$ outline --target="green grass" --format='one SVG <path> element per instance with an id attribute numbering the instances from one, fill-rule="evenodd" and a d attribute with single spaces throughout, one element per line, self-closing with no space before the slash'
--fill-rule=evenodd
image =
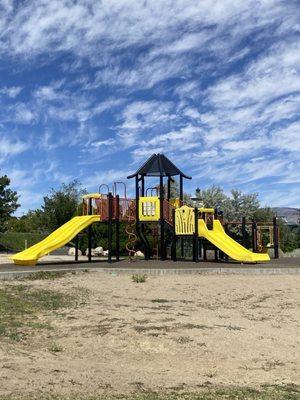
<path id="1" fill-rule="evenodd" d="M 39 271 L 31 274 L 30 275 L 23 278 L 21 279 L 24 280 L 55 280 L 55 279 L 63 277 L 66 273 L 67 272 L 48 271 Z"/>
<path id="2" fill-rule="evenodd" d="M 26 338 L 26 332 L 29 329 L 36 329 L 38 330 L 45 329 L 49 330 L 54 329 L 47 323 L 38 321 L 38 315 L 46 312 L 59 310 L 63 308 L 75 307 L 81 303 L 83 293 L 77 293 L 67 294 L 56 291 L 37 288 L 33 288 L 27 285 L 7 285 L 0 288 L 0 339 L 5 337 L 15 341 L 20 341 Z"/>
<path id="3" fill-rule="evenodd" d="M 232 388 L 205 388 L 199 389 L 198 393 L 187 393 L 177 390 L 167 393 L 146 392 L 126 396 L 121 395 L 113 396 L 106 395 L 102 396 L 71 396 L 43 395 L 39 394 L 35 396 L 33 395 L 27 397 L 21 396 L 0 396 L 0 400 L 61 400 L 299 400 L 300 392 L 298 387 L 291 385 L 287 386 L 273 386 L 263 387 L 259 389 L 243 388 L 244 387 Z"/>
<path id="4" fill-rule="evenodd" d="M 25 240 L 27 240 L 27 247 L 29 247 L 35 244 L 44 239 L 47 235 L 45 235 L 38 233 L 29 233 L 11 232 L 7 232 L 5 233 L 1 233 L 0 236 L 0 248 L 2 247 L 3 248 L 10 251 L 21 251 L 25 249 Z"/>
<path id="5" fill-rule="evenodd" d="M 132 275 L 132 281 L 136 283 L 145 283 L 147 279 L 147 275 L 143 274 L 144 275 L 140 274 L 136 274 Z"/>
<path id="6" fill-rule="evenodd" d="M 55 354 L 63 351 L 63 347 L 58 344 L 54 342 L 52 343 L 51 343 L 49 347 L 48 348 L 48 349 L 50 352 Z"/>

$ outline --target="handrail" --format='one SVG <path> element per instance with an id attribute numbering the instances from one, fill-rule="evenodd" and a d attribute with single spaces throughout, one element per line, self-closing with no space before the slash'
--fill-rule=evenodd
<path id="1" fill-rule="evenodd" d="M 113 182 L 113 196 L 116 196 L 117 192 L 117 185 L 119 184 L 123 185 L 124 189 L 124 197 L 126 200 L 127 196 L 127 191 L 126 184 L 124 182 L 120 181 L 115 181 L 117 182 Z"/>
<path id="2" fill-rule="evenodd" d="M 153 196 L 153 192 L 154 190 L 156 191 L 156 195 L 154 196 L 158 196 L 158 188 L 156 187 L 150 187 L 146 189 L 146 197 L 148 197 L 148 191 L 150 191 L 150 195 L 151 197 Z"/>
<path id="3" fill-rule="evenodd" d="M 106 184 L 101 184 L 99 187 L 99 193 L 102 194 L 101 192 L 101 188 L 105 186 L 107 189 L 107 193 L 102 193 L 108 195 L 110 191 L 109 186 Z"/>

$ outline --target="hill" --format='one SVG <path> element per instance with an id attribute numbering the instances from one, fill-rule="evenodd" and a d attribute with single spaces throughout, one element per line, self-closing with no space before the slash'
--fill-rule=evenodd
<path id="1" fill-rule="evenodd" d="M 278 217 L 282 217 L 286 222 L 289 225 L 300 225 L 300 210 L 299 208 L 281 207 L 274 207 L 273 210 L 277 215 Z"/>

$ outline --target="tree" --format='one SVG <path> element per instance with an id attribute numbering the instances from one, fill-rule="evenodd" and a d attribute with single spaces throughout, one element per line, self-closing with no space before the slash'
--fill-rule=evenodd
<path id="1" fill-rule="evenodd" d="M 8 230 L 15 232 L 30 233 L 44 233 L 48 230 L 45 227 L 45 220 L 43 211 L 39 209 L 34 210 L 30 210 L 24 215 L 19 218 L 13 217 L 9 220 L 8 225 Z"/>
<path id="2" fill-rule="evenodd" d="M 199 203 L 202 203 L 203 207 L 218 208 L 223 209 L 223 207 L 227 200 L 228 202 L 228 198 L 221 187 L 214 185 L 212 185 L 212 186 L 204 190 L 196 190 L 195 195 L 196 198 L 199 199 Z"/>
<path id="3" fill-rule="evenodd" d="M 17 192 L 9 188 L 10 184 L 10 180 L 7 175 L 3 175 L 5 176 L 0 177 L 0 232 L 6 232 L 8 225 L 8 221 L 10 220 L 11 216 L 20 206 L 18 203 L 18 197 Z"/>
<path id="4" fill-rule="evenodd" d="M 261 222 L 272 222 L 273 218 L 275 215 L 273 211 L 269 206 L 261 207 L 260 204 L 257 193 L 251 194 L 244 194 L 238 190 L 232 189 L 229 196 L 227 196 L 222 188 L 218 186 L 213 185 L 205 190 L 196 190 L 195 195 L 203 205 L 205 207 L 218 208 L 223 212 L 224 220 L 230 222 L 234 221 L 241 222 L 243 216 L 248 221 L 252 219 Z M 281 248 L 285 251 L 290 251 L 300 246 L 300 234 L 296 231 L 292 231 L 280 218 L 278 221 L 279 227 Z M 241 226 L 238 224 L 230 226 L 230 232 L 237 239 L 241 237 Z M 248 225 L 246 229 L 249 240 L 251 233 L 251 229 Z M 265 231 L 264 236 L 267 235 Z"/>
<path id="5" fill-rule="evenodd" d="M 170 199 L 174 199 L 179 198 L 179 186 L 178 181 L 174 180 L 171 180 L 170 191 Z M 183 194 L 183 200 L 185 204 L 191 205 L 191 196 L 185 192 Z M 168 187 L 167 183 L 166 182 L 164 185 L 164 192 L 166 198 Z M 159 194 L 159 185 L 156 186 L 157 188 Z"/>
<path id="6" fill-rule="evenodd" d="M 254 218 L 255 213 L 259 210 L 260 206 L 260 202 L 259 202 L 257 193 L 251 194 L 244 194 L 238 190 L 232 189 L 230 192 L 231 196 L 226 198 L 224 202 L 224 216 L 227 220 L 232 221 L 241 221 L 242 217 L 244 217 L 248 220 Z"/>
<path id="7" fill-rule="evenodd" d="M 78 207 L 80 204 L 82 195 L 87 192 L 81 188 L 79 182 L 75 180 L 68 184 L 63 183 L 59 189 L 51 189 L 50 194 L 44 197 L 44 204 L 42 207 L 44 218 L 45 226 L 51 231 L 56 229 L 68 221 L 78 213 Z"/>

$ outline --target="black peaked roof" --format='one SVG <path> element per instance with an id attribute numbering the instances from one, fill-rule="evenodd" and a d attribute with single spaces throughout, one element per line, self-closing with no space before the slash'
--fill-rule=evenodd
<path id="1" fill-rule="evenodd" d="M 180 175 L 187 179 L 193 179 L 186 175 L 179 170 L 165 155 L 161 154 L 153 154 L 135 173 L 127 177 L 127 179 L 133 178 L 138 175 L 149 176 L 173 176 Z"/>

